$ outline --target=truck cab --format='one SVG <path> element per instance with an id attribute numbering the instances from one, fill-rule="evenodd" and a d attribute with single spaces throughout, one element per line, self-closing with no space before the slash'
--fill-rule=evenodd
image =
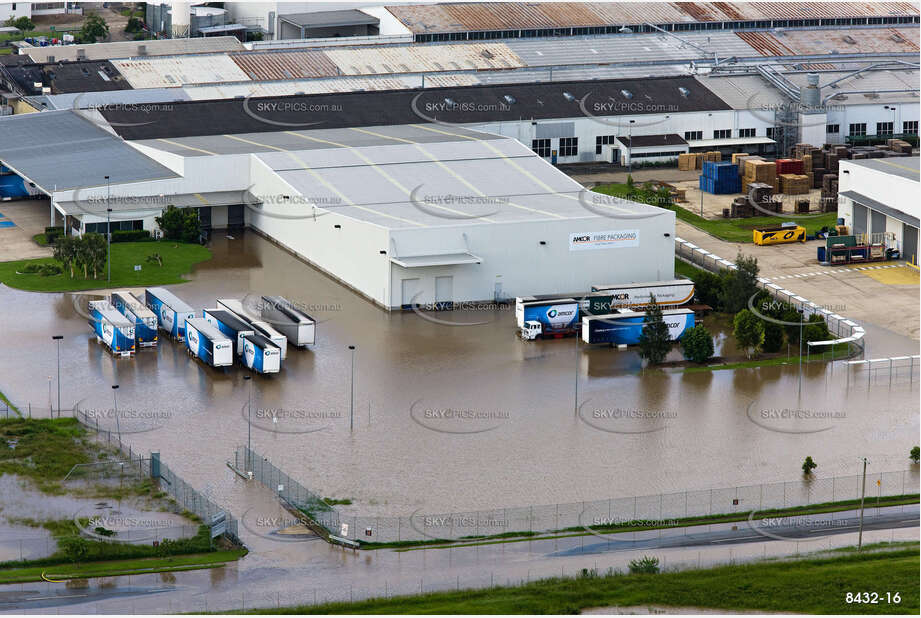
<path id="1" fill-rule="evenodd" d="M 525 340 L 536 340 L 542 333 L 542 326 L 540 322 L 535 320 L 526 320 L 520 330 L 521 337 Z"/>

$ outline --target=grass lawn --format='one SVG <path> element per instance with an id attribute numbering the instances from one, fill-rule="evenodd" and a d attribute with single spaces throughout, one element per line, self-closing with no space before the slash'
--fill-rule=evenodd
<path id="1" fill-rule="evenodd" d="M 169 241 L 135 242 L 115 243 L 111 244 L 112 274 L 111 284 L 107 286 L 105 266 L 96 278 L 84 279 L 80 271 L 72 280 L 68 272 L 57 275 L 45 277 L 35 274 L 16 274 L 29 263 L 56 263 L 53 257 L 0 263 L 0 282 L 14 288 L 28 291 L 57 292 L 88 290 L 110 287 L 115 288 L 173 284 L 184 282 L 182 275 L 189 273 L 194 264 L 208 260 L 211 256 L 210 250 L 198 244 L 187 244 Z M 157 252 L 163 257 L 163 267 L 147 262 L 146 257 Z M 134 265 L 141 265 L 142 271 L 134 271 Z"/>
<path id="2" fill-rule="evenodd" d="M 674 205 L 669 207 L 676 212 L 676 217 L 716 237 L 729 242 L 753 243 L 752 229 L 756 228 L 777 225 L 789 221 L 798 221 L 793 215 L 766 216 L 738 219 L 706 219 L 680 206 Z M 807 229 L 807 234 L 811 234 L 824 226 L 833 227 L 837 219 L 837 212 L 832 212 L 802 220 L 801 225 Z M 622 183 L 598 185 L 593 190 L 597 192 L 618 197 L 625 197 L 629 190 L 626 184 Z"/>
<path id="3" fill-rule="evenodd" d="M 911 543 L 894 550 L 819 556 L 799 560 L 730 565 L 716 568 L 643 575 L 613 575 L 568 579 L 556 578 L 513 587 L 444 592 L 359 602 L 251 610 L 245 613 L 303 614 L 570 614 L 594 607 L 652 605 L 740 610 L 836 614 L 893 613 L 917 614 L 919 609 L 918 570 L 919 566 L 918 543 Z M 897 605 L 882 602 L 877 605 L 845 603 L 845 594 L 863 591 L 900 592 L 901 602 Z"/>
<path id="4" fill-rule="evenodd" d="M 238 559 L 247 553 L 245 549 L 234 549 L 198 554 L 179 555 L 160 558 L 148 558 L 104 561 L 81 564 L 66 563 L 44 566 L 25 567 L 0 570 L 0 584 L 41 581 L 43 572 L 48 579 L 59 580 L 93 577 L 105 577 L 157 572 L 191 570 L 218 567 Z"/>

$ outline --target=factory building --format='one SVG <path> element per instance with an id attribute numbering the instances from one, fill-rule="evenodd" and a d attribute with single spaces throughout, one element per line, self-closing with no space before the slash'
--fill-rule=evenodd
<path id="1" fill-rule="evenodd" d="M 919 189 L 919 156 L 888 159 L 842 160 L 839 165 L 839 198 L 838 215 L 855 235 L 867 234 L 871 242 L 878 242 L 882 235 L 888 236 L 888 246 L 899 248 L 904 259 L 917 265 L 919 224 L 921 217 L 921 206 L 918 201 Z"/>

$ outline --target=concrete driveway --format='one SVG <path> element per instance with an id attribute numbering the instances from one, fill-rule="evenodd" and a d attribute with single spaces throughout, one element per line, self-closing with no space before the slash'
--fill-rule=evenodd
<path id="1" fill-rule="evenodd" d="M 31 238 L 36 234 L 43 233 L 46 226 L 50 225 L 50 208 L 48 200 L 0 201 L 0 225 L 4 222 L 11 222 L 13 226 L 0 226 L 0 261 L 11 261 L 47 257 L 52 255 L 51 248 L 38 246 Z M 58 217 L 58 224 L 63 223 L 62 219 Z"/>

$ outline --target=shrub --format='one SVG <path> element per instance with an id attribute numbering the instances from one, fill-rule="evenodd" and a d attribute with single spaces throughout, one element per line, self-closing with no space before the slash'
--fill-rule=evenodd
<path id="1" fill-rule="evenodd" d="M 784 340 L 784 331 L 781 325 L 771 322 L 764 323 L 764 336 L 762 346 L 762 351 L 771 353 L 781 351 Z"/>
<path id="2" fill-rule="evenodd" d="M 735 261 L 737 268 L 732 270 L 724 270 L 721 275 L 723 285 L 720 297 L 721 310 L 731 313 L 736 313 L 747 307 L 749 300 L 758 292 L 757 281 L 759 269 L 756 258 L 744 256 L 740 252 Z"/>
<path id="3" fill-rule="evenodd" d="M 714 347 L 713 338 L 703 325 L 698 325 L 688 330 L 681 338 L 681 345 L 685 358 L 697 363 L 705 363 L 714 355 Z"/>
<path id="4" fill-rule="evenodd" d="M 814 461 L 811 456 L 807 456 L 802 464 L 802 468 L 804 475 L 809 475 L 813 472 L 811 471 L 819 466 Z"/>
<path id="5" fill-rule="evenodd" d="M 64 235 L 64 228 L 55 226 L 56 227 L 45 227 L 44 233 L 47 244 L 55 244 L 57 238 Z"/>
<path id="6" fill-rule="evenodd" d="M 699 302 L 710 306 L 715 309 L 718 309 L 720 305 L 720 297 L 722 286 L 722 281 L 719 275 L 705 271 L 694 276 L 695 288 L 695 296 Z"/>
<path id="7" fill-rule="evenodd" d="M 921 459 L 921 447 L 915 445 L 910 452 L 910 458 L 914 464 L 918 464 Z"/>
<path id="8" fill-rule="evenodd" d="M 112 232 L 111 237 L 111 243 L 122 242 L 136 242 L 153 241 L 149 230 L 117 230 Z"/>
<path id="9" fill-rule="evenodd" d="M 736 314 L 733 321 L 734 328 L 733 333 L 739 347 L 746 350 L 746 354 L 750 358 L 752 352 L 761 346 L 764 336 L 764 323 L 751 312 L 747 309 L 743 309 Z"/>
<path id="10" fill-rule="evenodd" d="M 58 275 L 62 273 L 62 269 L 59 265 L 51 263 L 40 264 L 37 273 L 41 276 L 53 276 Z"/>
<path id="11" fill-rule="evenodd" d="M 136 17 L 133 16 L 129 18 L 125 28 L 125 33 L 139 33 L 142 29 L 142 22 Z"/>
<path id="12" fill-rule="evenodd" d="M 201 228 L 197 210 L 193 208 L 186 208 L 182 209 L 169 205 L 160 216 L 154 218 L 157 224 L 163 232 L 165 239 L 190 243 L 198 242 L 201 236 Z"/>
<path id="13" fill-rule="evenodd" d="M 642 558 L 634 559 L 629 562 L 629 569 L 631 574 L 656 574 L 660 572 L 659 559 L 655 557 L 643 556 Z"/>

